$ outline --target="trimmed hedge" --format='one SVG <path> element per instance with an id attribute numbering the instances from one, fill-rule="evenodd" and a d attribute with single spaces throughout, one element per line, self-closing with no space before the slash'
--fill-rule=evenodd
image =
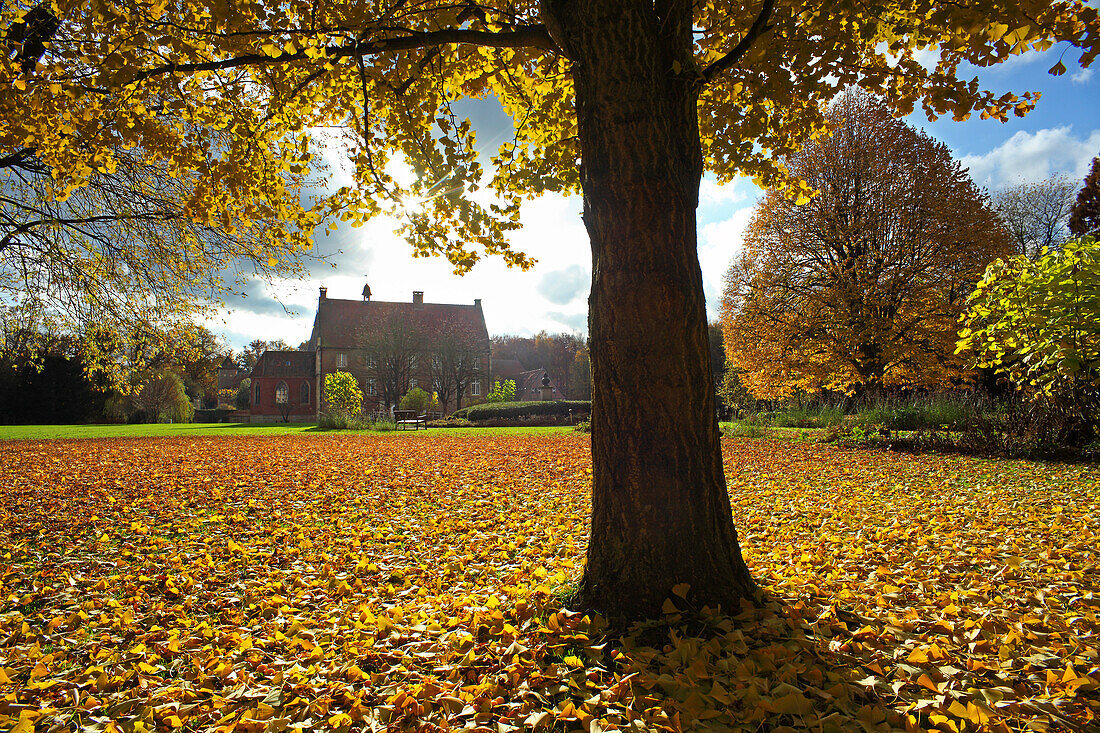
<path id="1" fill-rule="evenodd" d="M 456 418 L 463 418 L 473 421 L 477 421 L 536 416 L 567 416 L 571 410 L 574 414 L 591 413 L 591 402 L 578 400 L 561 400 L 559 401 L 543 401 L 488 403 L 476 405 L 460 409 L 452 415 Z"/>

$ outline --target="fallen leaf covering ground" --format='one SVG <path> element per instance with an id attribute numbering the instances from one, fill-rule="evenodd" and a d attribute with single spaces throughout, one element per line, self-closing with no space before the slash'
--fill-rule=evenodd
<path id="1" fill-rule="evenodd" d="M 771 730 L 1098 730 L 1100 676 L 1098 467 L 853 451 L 786 441 L 728 441 L 724 449 L 735 515 L 750 568 L 768 591 L 768 600 L 736 609 L 676 609 L 673 595 L 665 618 L 610 637 L 600 620 L 562 610 L 559 594 L 582 566 L 590 486 L 589 441 L 579 436 L 435 437 L 377 436 L 10 442 L 0 448 L 0 730 L 186 731 L 383 730 Z"/>

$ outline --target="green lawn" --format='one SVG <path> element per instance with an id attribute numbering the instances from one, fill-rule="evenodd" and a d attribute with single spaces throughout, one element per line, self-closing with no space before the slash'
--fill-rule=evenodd
<path id="1" fill-rule="evenodd" d="M 762 430 L 766 430 L 765 436 L 770 437 L 790 439 L 817 439 L 820 435 L 825 434 L 826 428 L 806 428 L 784 427 L 762 426 L 753 426 L 746 423 L 719 421 L 720 430 L 729 431 L 734 430 L 743 425 L 748 428 L 757 427 Z"/>
<path id="2" fill-rule="evenodd" d="M 418 431 L 337 431 L 321 430 L 314 424 L 274 424 L 197 423 L 191 424 L 24 425 L 6 426 L 0 424 L 0 440 L 38 440 L 94 438 L 141 437 L 237 436 L 254 435 L 332 435 L 346 432 L 367 435 L 422 435 L 457 434 L 468 436 L 512 434 L 557 434 L 573 432 L 571 427 L 496 427 L 474 428 L 434 428 Z"/>
<path id="3" fill-rule="evenodd" d="M 384 435 L 389 433 L 369 430 L 359 431 L 337 431 L 319 430 L 315 424 L 269 424 L 195 423 L 191 424 L 159 424 L 53 425 L 0 425 L 0 440 L 37 440 L 94 438 L 277 435 L 329 435 L 344 432 L 368 435 Z M 401 431 L 402 433 L 426 435 L 453 434 L 470 436 L 514 434 L 557 434 L 573 432 L 572 427 L 486 427 L 482 428 L 431 428 L 426 431 Z M 821 430 L 790 428 L 768 428 L 768 435 L 772 437 L 791 438 L 816 436 Z M 720 423 L 724 427 L 731 427 L 737 423 Z"/>

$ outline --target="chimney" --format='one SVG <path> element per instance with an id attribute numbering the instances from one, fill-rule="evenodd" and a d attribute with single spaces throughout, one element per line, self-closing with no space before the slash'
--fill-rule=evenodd
<path id="1" fill-rule="evenodd" d="M 319 300 L 325 300 L 327 297 L 327 287 L 321 286 L 319 289 Z"/>
<path id="2" fill-rule="evenodd" d="M 479 310 L 482 306 L 482 299 L 478 298 L 480 299 L 475 299 L 474 302 L 475 307 L 479 308 Z"/>
<path id="3" fill-rule="evenodd" d="M 424 303 L 424 291 L 413 291 L 413 302 L 414 306 L 422 307 Z"/>

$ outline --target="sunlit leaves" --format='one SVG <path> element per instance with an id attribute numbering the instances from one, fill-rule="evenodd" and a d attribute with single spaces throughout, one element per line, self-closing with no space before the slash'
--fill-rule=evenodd
<path id="1" fill-rule="evenodd" d="M 1090 237 L 1067 241 L 1059 251 L 1042 250 L 1034 261 L 1023 255 L 991 264 L 967 302 L 958 348 L 977 364 L 1007 376 L 1016 387 L 1066 403 L 1087 420 L 1095 419 L 1098 407 L 1095 393 L 1100 381 L 1100 243 Z"/>
<path id="2" fill-rule="evenodd" d="M 466 5 L 434 0 L 395 7 L 389 2 L 147 2 L 63 0 L 49 4 L 61 24 L 39 49 L 18 42 L 28 8 L 10 3 L 0 13 L 0 25 L 16 50 L 0 60 L 0 146 L 6 152 L 31 146 L 55 173 L 55 197 L 65 198 L 100 170 L 111 170 L 120 151 L 136 151 L 171 177 L 194 184 L 186 213 L 200 222 L 232 226 L 265 218 L 300 247 L 326 215 L 357 224 L 381 212 L 394 214 L 418 254 L 443 254 L 462 272 L 487 252 L 523 268 L 532 262 L 508 245 L 508 234 L 518 226 L 520 199 L 548 191 L 578 192 L 580 158 L 571 63 L 543 23 L 542 4 L 533 1 Z M 1032 108 L 1034 95 L 982 91 L 971 78 L 957 78 L 964 63 L 982 67 L 1065 40 L 1082 47 L 1081 64 L 1089 65 L 1098 51 L 1097 11 L 1083 3 L 873 4 L 845 0 L 822 7 L 777 1 L 767 16 L 766 29 L 725 72 L 705 80 L 702 71 L 735 49 L 762 10 L 754 3 L 701 2 L 693 5 L 695 38 L 671 72 L 698 86 L 701 140 L 705 165 L 723 180 L 747 173 L 766 186 L 785 186 L 796 196 L 809 191 L 778 162 L 827 128 L 821 106 L 846 85 L 858 85 L 885 96 L 893 109 L 905 113 L 920 103 L 930 115 L 1006 117 Z M 490 142 L 493 170 L 484 170 L 475 145 L 475 131 L 453 106 L 462 97 L 495 97 L 513 123 L 512 134 Z M 323 171 L 313 135 L 348 162 L 347 178 L 306 196 L 286 177 Z M 916 52 L 930 52 L 936 62 L 928 69 L 917 60 Z M 395 172 L 408 162 L 415 175 L 409 180 Z M 264 247 L 277 247 L 281 239 L 270 235 Z"/>
<path id="3" fill-rule="evenodd" d="M 609 638 L 599 620 L 563 611 L 557 595 L 578 573 L 584 556 L 590 475 L 588 441 L 581 437 L 457 438 L 418 436 L 84 441 L 4 444 L 0 471 L 0 727 L 78 723 L 97 731 L 182 727 L 187 730 L 391 729 L 624 730 L 866 729 L 1015 730 L 1066 721 L 1086 729 L 1095 724 L 1098 683 L 1095 512 L 1100 477 L 1095 468 L 854 452 L 803 443 L 759 441 L 725 445 L 733 509 L 753 572 L 780 602 L 698 614 L 683 609 L 687 588 L 672 588 L 666 618 Z"/>
<path id="4" fill-rule="evenodd" d="M 349 418 L 358 417 L 362 410 L 363 394 L 355 378 L 350 372 L 342 371 L 325 374 L 323 390 L 324 402 L 328 409 L 345 420 Z"/>

